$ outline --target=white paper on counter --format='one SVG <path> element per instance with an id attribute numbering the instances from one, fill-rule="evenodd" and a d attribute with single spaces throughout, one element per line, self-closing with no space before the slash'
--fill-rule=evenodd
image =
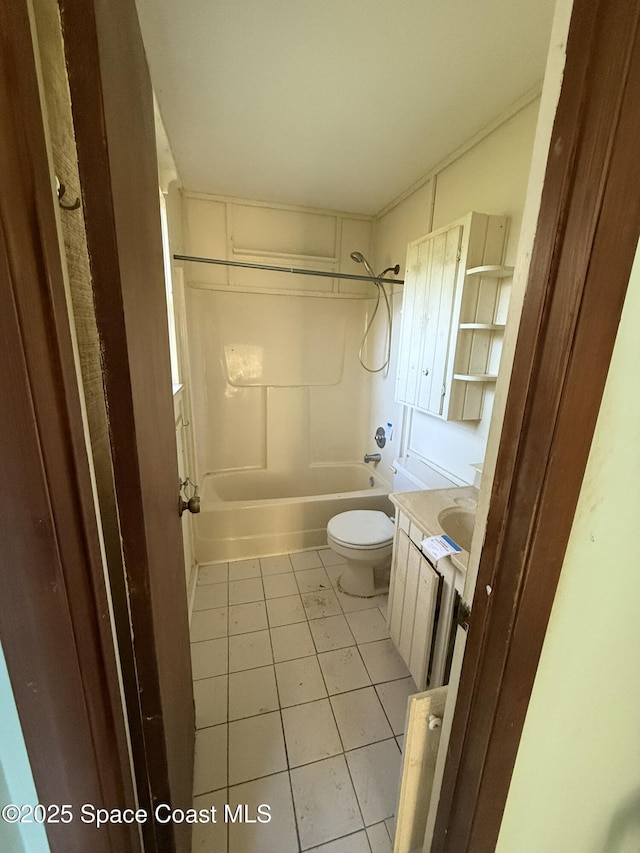
<path id="1" fill-rule="evenodd" d="M 432 536 L 422 540 L 421 547 L 424 553 L 435 562 L 437 562 L 440 558 L 459 553 L 463 550 L 454 541 L 444 534 L 442 535 Z"/>

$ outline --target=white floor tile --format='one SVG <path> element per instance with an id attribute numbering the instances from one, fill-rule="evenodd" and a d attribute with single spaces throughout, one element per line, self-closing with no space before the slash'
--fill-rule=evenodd
<path id="1" fill-rule="evenodd" d="M 404 731 L 408 697 L 418 691 L 412 678 L 406 678 L 377 684 L 375 688 L 395 735 L 401 735 Z"/>
<path id="2" fill-rule="evenodd" d="M 384 822 L 391 840 L 392 846 L 394 845 L 396 829 L 396 815 L 384 820 Z"/>
<path id="3" fill-rule="evenodd" d="M 327 698 L 302 705 L 283 709 L 282 713 L 289 766 L 294 767 L 309 763 L 339 754 L 343 751 L 342 746 L 330 704 Z"/>
<path id="4" fill-rule="evenodd" d="M 349 646 L 354 645 L 355 641 L 343 614 L 320 619 L 310 620 L 309 625 L 317 651 L 322 652 L 343 648 Z"/>
<path id="5" fill-rule="evenodd" d="M 229 606 L 229 634 L 233 635 L 252 632 L 267 629 L 268 625 L 265 603 L 261 601 L 244 604 Z"/>
<path id="6" fill-rule="evenodd" d="M 269 630 L 236 635 L 229 637 L 229 673 L 266 666 L 273 663 Z"/>
<path id="7" fill-rule="evenodd" d="M 390 738 L 393 734 L 382 707 L 373 687 L 370 687 L 340 694 L 331 697 L 331 703 L 345 751 L 372 743 Z"/>
<path id="8" fill-rule="evenodd" d="M 228 679 L 226 675 L 195 681 L 193 686 L 194 690 L 195 713 L 196 729 L 208 727 L 227 722 L 227 711 Z"/>
<path id="9" fill-rule="evenodd" d="M 221 790 L 194 797 L 193 805 L 196 810 L 215 808 L 216 822 L 204 823 L 198 823 L 193 826 L 191 853 L 211 853 L 211 851 L 219 851 L 223 853 L 227 850 L 227 826 L 220 816 L 224 814 L 224 807 L 227 802 L 227 788 Z"/>
<path id="10" fill-rule="evenodd" d="M 315 550 L 291 554 L 290 555 L 290 559 L 293 565 L 294 571 L 300 571 L 320 567 L 323 565 L 318 554 Z"/>
<path id="11" fill-rule="evenodd" d="M 391 639 L 359 645 L 359 649 L 373 683 L 379 683 L 407 677 L 409 672 Z"/>
<path id="12" fill-rule="evenodd" d="M 228 607 L 220 607 L 207 610 L 195 611 L 192 615 L 190 630 L 191 642 L 195 642 L 227 636 L 228 628 Z"/>
<path id="13" fill-rule="evenodd" d="M 195 748 L 194 784 L 194 795 L 215 791 L 226 786 L 227 782 L 227 724 L 206 728 L 196 731 Z"/>
<path id="14" fill-rule="evenodd" d="M 300 595 L 293 595 L 280 598 L 269 599 L 266 603 L 270 628 L 306 621 L 305 612 Z"/>
<path id="15" fill-rule="evenodd" d="M 198 572 L 197 584 L 203 584 L 225 582 L 228 580 L 228 563 L 224 562 L 222 563 L 213 563 L 200 565 Z"/>
<path id="16" fill-rule="evenodd" d="M 248 813 L 257 823 L 229 823 L 229 853 L 266 853 L 271 850 L 275 853 L 298 853 L 298 844 L 289 776 L 286 772 L 273 775 L 232 787 L 229 791 L 229 804 L 234 814 L 236 805 L 248 806 Z M 269 805 L 271 820 L 265 823 L 259 821 L 263 813 L 257 812 L 258 806 Z M 223 853 L 216 848 L 211 848 L 210 853 Z"/>
<path id="17" fill-rule="evenodd" d="M 370 680 L 356 646 L 342 649 L 319 654 L 318 658 L 327 687 L 329 695 L 350 691 L 370 685 Z"/>
<path id="18" fill-rule="evenodd" d="M 302 596 L 302 599 L 308 620 L 322 618 L 335 615 L 339 615 L 342 611 L 334 590 L 322 590 L 320 591 L 307 593 Z"/>
<path id="19" fill-rule="evenodd" d="M 345 563 L 345 558 L 336 553 L 330 548 L 325 548 L 318 551 L 319 556 L 324 566 L 331 566 L 343 563 Z"/>
<path id="20" fill-rule="evenodd" d="M 265 595 L 267 599 L 284 597 L 298 594 L 299 590 L 293 572 L 282 574 L 263 576 L 263 583 Z"/>
<path id="21" fill-rule="evenodd" d="M 260 577 L 261 572 L 259 559 L 248 559 L 229 563 L 229 580 L 239 580 Z"/>
<path id="22" fill-rule="evenodd" d="M 270 629 L 274 661 L 279 662 L 315 655 L 316 651 L 309 628 L 308 623 L 302 622 Z"/>
<path id="23" fill-rule="evenodd" d="M 203 610 L 226 606 L 228 603 L 228 583 L 211 583 L 197 586 L 194 602 L 194 610 Z"/>
<path id="24" fill-rule="evenodd" d="M 393 847 L 385 823 L 381 822 L 370 827 L 366 830 L 371 850 L 371 853 L 392 853 Z"/>
<path id="25" fill-rule="evenodd" d="M 294 769 L 290 773 L 302 850 L 306 850 L 357 831 L 363 828 L 363 822 L 344 757 L 340 755 Z"/>
<path id="26" fill-rule="evenodd" d="M 324 568 L 316 568 L 297 572 L 295 576 L 300 593 L 305 593 L 324 590 L 332 590 L 331 582 Z"/>
<path id="27" fill-rule="evenodd" d="M 233 785 L 276 773 L 287 769 L 286 758 L 280 712 L 273 712 L 229 723 L 229 784 Z"/>
<path id="28" fill-rule="evenodd" d="M 393 815 L 396 809 L 401 762 L 401 755 L 394 738 L 357 749 L 345 754 L 362 813 L 367 826 L 377 823 Z"/>
<path id="29" fill-rule="evenodd" d="M 226 637 L 191 644 L 192 673 L 194 680 L 226 674 L 228 666 L 228 641 Z"/>
<path id="30" fill-rule="evenodd" d="M 308 853 L 370 853 L 370 848 L 366 831 L 362 830 L 361 831 L 311 849 Z"/>
<path id="31" fill-rule="evenodd" d="M 336 588 L 336 595 L 342 609 L 345 613 L 358 611 L 375 608 L 378 608 L 388 600 L 388 595 L 378 595 L 368 598 L 363 598 L 346 594 L 340 590 Z"/>
<path id="32" fill-rule="evenodd" d="M 235 605 L 264 600 L 264 593 L 262 585 L 262 579 L 259 577 L 250 579 L 231 581 L 229 583 L 229 605 Z"/>
<path id="33" fill-rule="evenodd" d="M 280 663 L 275 665 L 280 704 L 282 708 L 300 704 L 326 697 L 327 693 L 318 662 L 316 657 L 307 657 Z"/>
<path id="34" fill-rule="evenodd" d="M 386 622 L 378 608 L 373 608 L 354 612 L 349 612 L 346 617 L 352 632 L 358 644 L 376 641 L 388 638 L 389 634 Z"/>
<path id="35" fill-rule="evenodd" d="M 281 555 L 260 558 L 260 564 L 263 577 L 264 576 L 294 571 L 289 555 L 285 554 Z"/>
<path id="36" fill-rule="evenodd" d="M 334 565 L 330 566 L 325 566 L 325 570 L 327 573 L 334 588 L 337 586 L 339 580 L 345 570 L 346 564 L 344 563 Z"/>
<path id="37" fill-rule="evenodd" d="M 274 670 L 272 666 L 242 671 L 229 674 L 229 720 L 236 720 L 278 710 L 279 706 Z"/>

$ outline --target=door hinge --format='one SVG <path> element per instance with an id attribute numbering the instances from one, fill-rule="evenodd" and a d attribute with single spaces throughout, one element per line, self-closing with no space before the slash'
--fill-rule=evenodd
<path id="1" fill-rule="evenodd" d="M 446 387 L 443 383 L 442 387 L 441 398 L 444 398 L 446 394 Z"/>
<path id="2" fill-rule="evenodd" d="M 456 261 L 459 262 L 461 259 L 461 249 L 458 249 L 456 257 Z"/>
<path id="3" fill-rule="evenodd" d="M 460 600 L 459 605 L 457 611 L 457 624 L 466 631 L 468 630 L 470 621 L 471 609 L 469 605 L 464 602 L 465 601 Z"/>

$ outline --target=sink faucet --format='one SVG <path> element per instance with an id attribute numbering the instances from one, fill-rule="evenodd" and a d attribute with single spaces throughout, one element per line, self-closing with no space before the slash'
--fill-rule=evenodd
<path id="1" fill-rule="evenodd" d="M 368 453 L 370 454 L 365 454 L 364 459 L 364 463 L 377 462 L 381 461 L 381 453 Z"/>

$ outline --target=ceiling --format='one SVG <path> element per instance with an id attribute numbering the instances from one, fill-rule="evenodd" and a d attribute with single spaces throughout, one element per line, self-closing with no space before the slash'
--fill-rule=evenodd
<path id="1" fill-rule="evenodd" d="M 543 78 L 554 0 L 136 0 L 155 92 L 182 183 L 186 189 L 244 198 L 374 214 L 418 180 L 435 165 Z"/>

